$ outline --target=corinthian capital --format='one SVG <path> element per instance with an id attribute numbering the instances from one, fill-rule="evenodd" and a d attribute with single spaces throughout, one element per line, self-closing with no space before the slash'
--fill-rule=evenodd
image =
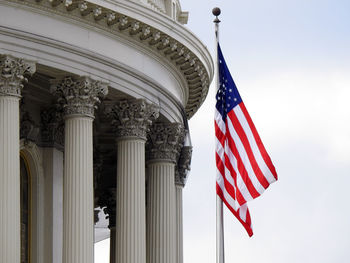
<path id="1" fill-rule="evenodd" d="M 100 99 L 107 95 L 108 91 L 107 84 L 99 81 L 94 80 L 89 77 L 85 77 L 74 78 L 69 76 L 62 79 L 53 81 L 52 84 L 51 90 L 55 95 L 59 97 L 58 102 L 63 104 L 65 116 L 80 115 L 89 117 L 94 118 L 94 111 L 97 107 L 97 104 L 100 103 Z"/>
<path id="2" fill-rule="evenodd" d="M 139 138 L 145 140 L 150 126 L 154 120 L 158 118 L 159 114 L 159 109 L 154 105 L 148 103 L 142 99 L 133 99 L 131 100 L 123 100 L 116 103 L 112 105 L 106 105 L 105 111 L 108 116 L 112 119 L 112 124 L 118 138 L 133 137 Z"/>
<path id="3" fill-rule="evenodd" d="M 190 171 L 190 167 L 192 155 L 192 146 L 184 146 L 181 151 L 179 159 L 177 165 L 175 175 L 175 181 L 176 185 L 180 185 L 180 186 L 184 187 L 187 179 L 188 173 Z"/>
<path id="4" fill-rule="evenodd" d="M 149 139 L 147 145 L 147 160 L 164 160 L 176 163 L 178 159 L 181 149 L 183 145 L 185 132 L 182 124 L 177 123 L 167 124 L 159 123 L 155 123 L 152 127 L 149 135 Z"/>
<path id="5" fill-rule="evenodd" d="M 36 67 L 34 62 L 24 60 L 7 55 L 0 55 L 0 95 L 5 96 L 3 95 L 10 96 L 14 96 L 21 97 L 21 91 L 23 88 L 23 82 L 26 81 L 25 75 L 32 75 L 36 71 Z"/>

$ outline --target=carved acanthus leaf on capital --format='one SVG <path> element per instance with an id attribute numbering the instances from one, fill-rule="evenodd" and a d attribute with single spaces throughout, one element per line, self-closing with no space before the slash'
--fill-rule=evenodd
<path id="1" fill-rule="evenodd" d="M 0 55 L 0 95 L 13 96 L 21 97 L 21 91 L 23 87 L 23 82 L 27 80 L 25 75 L 31 75 L 35 73 L 36 69 L 35 63 L 31 61 L 26 60 L 17 58 L 7 55 Z"/>
<path id="2" fill-rule="evenodd" d="M 135 137 L 141 139 L 146 140 L 148 131 L 153 121 L 157 119 L 159 115 L 159 108 L 152 104 L 148 103 L 143 99 L 133 99 L 131 100 L 122 100 L 116 103 L 112 104 L 106 104 L 105 112 L 112 120 L 112 124 L 118 138 L 129 137 Z"/>
<path id="3" fill-rule="evenodd" d="M 59 98 L 58 102 L 62 104 L 64 108 L 64 112 L 65 116 L 74 115 L 80 115 L 89 117 L 94 118 L 94 111 L 97 107 L 97 104 L 100 103 L 100 99 L 107 95 L 108 91 L 107 84 L 100 81 L 97 81 L 85 76 L 84 77 L 74 78 L 69 76 L 60 80 L 56 80 L 52 82 L 51 91 Z"/>
<path id="4" fill-rule="evenodd" d="M 192 151 L 192 146 L 184 146 L 181 151 L 179 159 L 175 172 L 175 184 L 183 187 L 185 186 L 188 174 L 191 168 L 190 165 L 191 165 Z"/>
<path id="5" fill-rule="evenodd" d="M 147 160 L 166 160 L 175 163 L 177 162 L 184 141 L 185 131 L 183 125 L 178 123 L 165 124 L 163 123 L 155 123 L 152 127 L 149 135 L 149 139 L 147 143 L 146 149 L 147 155 Z"/>

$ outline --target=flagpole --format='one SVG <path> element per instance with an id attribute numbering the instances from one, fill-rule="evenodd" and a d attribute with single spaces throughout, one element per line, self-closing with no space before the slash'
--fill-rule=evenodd
<path id="1" fill-rule="evenodd" d="M 217 194 L 216 196 L 216 263 L 223 263 L 225 262 L 224 253 L 224 234 L 223 230 L 224 226 L 223 221 L 223 203 L 221 199 Z M 216 44 L 216 48 L 217 50 L 218 48 L 219 38 L 219 25 L 220 21 L 218 17 L 219 16 L 221 12 L 220 8 L 216 7 L 212 10 L 213 15 L 217 18 L 214 19 L 215 28 Z M 218 62 L 218 49 L 216 54 L 216 83 L 217 91 L 219 88 L 219 81 Z"/>

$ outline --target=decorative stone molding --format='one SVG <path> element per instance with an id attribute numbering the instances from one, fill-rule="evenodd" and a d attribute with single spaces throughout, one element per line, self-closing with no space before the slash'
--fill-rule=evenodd
<path id="1" fill-rule="evenodd" d="M 69 76 L 60 80 L 56 80 L 52 82 L 51 90 L 55 95 L 59 97 L 58 102 L 63 105 L 64 111 L 65 116 L 78 115 L 94 118 L 94 112 L 97 107 L 96 103 L 100 103 L 100 98 L 106 96 L 108 92 L 107 84 L 99 81 L 94 80 L 89 77 L 83 76 L 85 77 L 74 78 Z"/>
<path id="2" fill-rule="evenodd" d="M 100 209 L 99 208 L 95 208 L 94 211 L 94 224 L 98 223 L 99 221 L 99 217 Z"/>
<path id="3" fill-rule="evenodd" d="M 183 125 L 178 123 L 165 124 L 163 123 L 155 123 L 152 127 L 149 135 L 149 139 L 146 148 L 147 156 L 147 160 L 166 160 L 175 163 L 177 162 L 184 141 L 185 131 Z"/>
<path id="4" fill-rule="evenodd" d="M 57 104 L 52 107 L 45 109 L 41 111 L 41 142 L 44 147 L 55 147 L 59 149 L 59 150 L 63 150 L 64 142 L 64 127 L 63 112 L 63 108 Z"/>
<path id="5" fill-rule="evenodd" d="M 143 99 L 135 99 L 131 100 L 122 100 L 114 104 L 106 104 L 105 112 L 112 120 L 112 124 L 118 138 L 134 137 L 146 140 L 148 131 L 153 121 L 157 119 L 159 115 L 159 109 L 155 105 L 148 103 Z"/>
<path id="6" fill-rule="evenodd" d="M 184 146 L 181 151 L 178 163 L 177 164 L 175 171 L 175 184 L 183 187 L 185 186 L 187 179 L 188 172 L 189 172 L 191 168 L 190 167 L 192 155 L 192 146 Z"/>
<path id="7" fill-rule="evenodd" d="M 17 5 L 21 5 L 28 6 L 41 12 L 46 12 L 50 15 L 61 16 L 81 22 L 117 36 L 121 36 L 125 37 L 132 42 L 143 46 L 147 46 L 176 66 L 186 80 L 189 92 L 188 100 L 185 106 L 185 111 L 188 119 L 192 117 L 204 101 L 208 93 L 210 83 L 213 76 L 213 63 L 207 50 L 204 50 L 204 45 L 198 54 L 194 51 L 189 49 L 186 44 L 182 43 L 167 33 L 154 27 L 134 18 L 105 7 L 87 1 L 73 0 L 3 0 L 9 2 L 13 2 Z M 185 12 L 181 12 L 179 17 L 180 21 L 185 22 L 188 14 Z M 175 28 L 169 26 L 168 29 L 174 33 Z M 175 33 L 181 36 L 183 28 Z M 187 33 L 185 38 L 192 38 Z M 191 39 L 190 44 L 194 43 Z"/>
<path id="8" fill-rule="evenodd" d="M 22 99 L 20 106 L 20 139 L 24 139 L 27 143 L 27 141 L 37 142 L 39 133 L 40 130 L 38 126 L 32 118 L 28 110 L 24 99 Z"/>
<path id="9" fill-rule="evenodd" d="M 104 194 L 105 208 L 103 208 L 103 213 L 108 214 L 105 219 L 109 219 L 109 223 L 108 227 L 111 228 L 116 226 L 116 188 L 111 188 Z"/>
<path id="10" fill-rule="evenodd" d="M 0 96 L 14 96 L 21 97 L 21 92 L 23 88 L 23 82 L 27 81 L 25 75 L 31 75 L 35 73 L 36 69 L 35 63 L 31 61 L 26 60 L 13 57 L 9 55 L 0 55 Z"/>

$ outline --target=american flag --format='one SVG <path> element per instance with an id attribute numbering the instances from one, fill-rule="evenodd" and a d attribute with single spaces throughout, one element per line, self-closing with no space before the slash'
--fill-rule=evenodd
<path id="1" fill-rule="evenodd" d="M 260 196 L 269 185 L 277 180 L 277 174 L 269 156 L 265 149 L 254 125 L 247 111 L 225 62 L 221 50 L 219 43 L 218 46 L 219 78 L 219 87 L 216 96 L 215 124 L 216 146 L 216 157 L 217 173 L 216 186 L 217 194 L 229 209 L 243 225 L 250 236 L 253 236 L 252 224 L 250 214 L 247 206 L 247 202 Z"/>

